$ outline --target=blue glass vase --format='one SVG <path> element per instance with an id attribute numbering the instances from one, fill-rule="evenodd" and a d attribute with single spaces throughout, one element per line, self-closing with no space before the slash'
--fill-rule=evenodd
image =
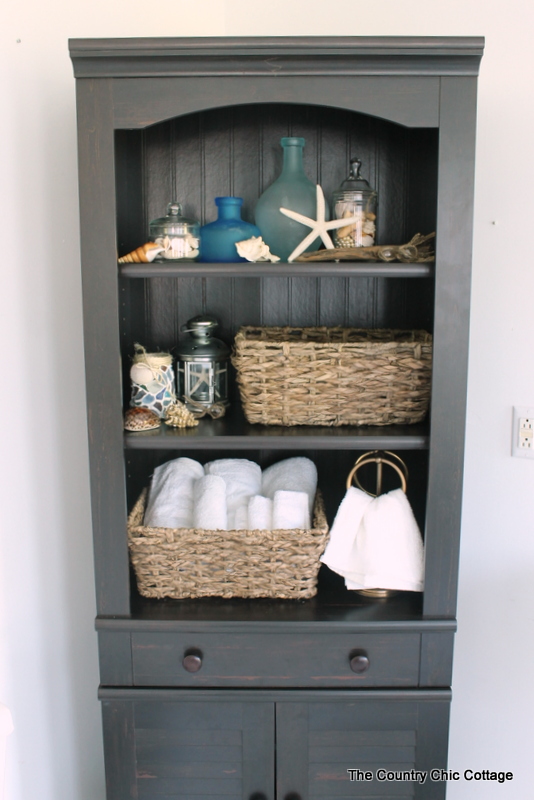
<path id="1" fill-rule="evenodd" d="M 216 197 L 215 202 L 218 209 L 218 220 L 200 227 L 200 262 L 242 262 L 247 260 L 237 254 L 236 243 L 253 237 L 261 235 L 258 227 L 241 219 L 241 207 L 244 199 L 237 197 Z"/>
<path id="2" fill-rule="evenodd" d="M 261 196 L 257 203 L 255 211 L 255 221 L 261 231 L 261 235 L 272 253 L 280 257 L 282 261 L 286 261 L 295 248 L 310 232 L 310 228 L 283 215 L 279 209 L 283 207 L 302 214 L 312 219 L 316 219 L 316 186 L 305 174 L 303 164 L 303 151 L 306 139 L 299 137 L 283 137 L 280 142 L 283 149 L 283 165 L 281 174 Z M 317 250 L 321 243 L 319 238 L 307 248 L 306 252 Z"/>

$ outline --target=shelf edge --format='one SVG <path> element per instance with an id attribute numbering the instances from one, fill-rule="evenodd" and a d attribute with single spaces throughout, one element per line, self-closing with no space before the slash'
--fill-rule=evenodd
<path id="1" fill-rule="evenodd" d="M 268 265 L 253 263 L 217 263 L 184 262 L 171 265 L 162 263 L 142 264 L 118 264 L 119 277 L 131 279 L 173 277 L 252 277 L 256 278 L 273 277 L 376 277 L 401 278 L 429 278 L 434 276 L 435 268 L 434 262 L 407 264 L 373 262 L 372 267 L 365 263 L 343 262 L 286 263 Z"/>

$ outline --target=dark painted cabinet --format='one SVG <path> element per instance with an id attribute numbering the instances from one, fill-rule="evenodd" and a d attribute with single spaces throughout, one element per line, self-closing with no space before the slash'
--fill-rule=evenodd
<path id="1" fill-rule="evenodd" d="M 476 97 L 476 79 L 484 41 L 478 38 L 296 38 L 272 39 L 155 39 L 73 40 L 70 44 L 77 85 L 83 296 L 94 547 L 108 800 L 212 800 L 217 797 L 272 800 L 369 797 L 444 798 L 446 783 L 377 777 L 445 767 L 455 618 L 461 501 L 468 337 Z M 330 524 L 344 493 L 345 480 L 358 454 L 376 448 L 398 451 L 409 468 L 408 495 L 425 539 L 425 591 L 375 600 L 347 591 L 341 579 L 322 566 L 317 595 L 309 601 L 200 599 L 156 601 L 140 597 L 129 565 L 125 518 L 156 466 L 181 454 L 205 462 L 221 456 L 253 458 L 264 467 L 289 455 L 307 455 L 316 462 Z M 234 388 L 231 410 L 223 420 L 205 420 L 195 429 L 123 434 L 122 413 L 129 400 L 129 367 L 135 341 L 151 349 L 172 349 L 186 320 L 207 311 L 220 319 L 219 336 L 230 344 L 240 325 L 322 325 L 427 329 L 434 339 L 430 419 L 410 426 L 320 428 L 248 425 Z M 252 221 L 255 201 L 278 174 L 281 164 L 280 138 L 286 134 L 305 137 L 305 172 L 330 195 L 345 177 L 350 157 L 358 155 L 379 195 L 377 242 L 404 243 L 416 233 L 436 232 L 436 263 L 117 264 L 117 258 L 145 241 L 149 221 L 162 215 L 170 199 L 183 201 L 185 214 L 209 222 L 215 218 L 214 196 L 234 194 L 244 198 L 243 217 Z M 352 780 L 350 771 L 359 769 L 373 780 Z"/>

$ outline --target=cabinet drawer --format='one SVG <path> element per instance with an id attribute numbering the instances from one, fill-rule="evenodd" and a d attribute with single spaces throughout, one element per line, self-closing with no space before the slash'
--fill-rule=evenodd
<path id="1" fill-rule="evenodd" d="M 417 686 L 419 675 L 420 635 L 416 633 L 310 634 L 258 634 L 132 633 L 133 681 L 136 686 L 318 686 L 331 686 L 349 688 L 359 686 Z"/>

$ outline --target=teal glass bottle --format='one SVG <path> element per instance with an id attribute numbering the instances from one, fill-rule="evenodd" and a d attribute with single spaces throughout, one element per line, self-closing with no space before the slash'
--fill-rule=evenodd
<path id="1" fill-rule="evenodd" d="M 228 196 L 215 198 L 215 203 L 218 209 L 218 219 L 201 227 L 200 232 L 200 262 L 242 262 L 247 260 L 238 255 L 235 245 L 238 242 L 249 239 L 254 236 L 260 236 L 260 230 L 253 224 L 242 220 L 241 215 L 242 198 Z"/>
<path id="2" fill-rule="evenodd" d="M 282 261 L 286 261 L 292 252 L 310 231 L 309 227 L 287 217 L 280 212 L 280 206 L 300 213 L 312 219 L 316 219 L 316 185 L 305 175 L 303 163 L 303 151 L 306 139 L 299 137 L 283 137 L 280 142 L 283 149 L 283 165 L 281 174 L 265 191 L 258 200 L 255 211 L 255 220 L 263 238 L 273 254 L 279 256 Z M 319 238 L 308 247 L 306 252 L 317 250 L 321 243 Z"/>

